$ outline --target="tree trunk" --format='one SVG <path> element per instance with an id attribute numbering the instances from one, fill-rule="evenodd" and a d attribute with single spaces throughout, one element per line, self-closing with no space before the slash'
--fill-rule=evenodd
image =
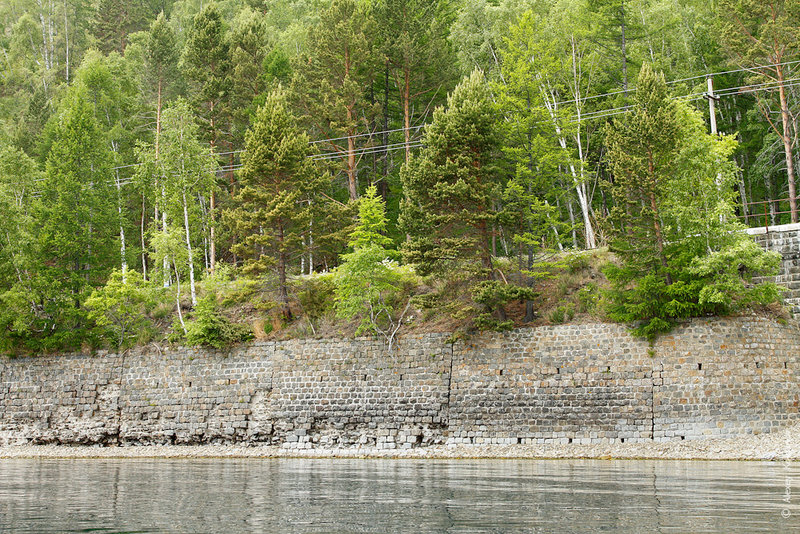
<path id="1" fill-rule="evenodd" d="M 282 225 L 278 225 L 278 247 L 280 251 L 278 257 L 279 294 L 279 301 L 281 302 L 282 308 L 281 314 L 285 320 L 290 321 L 292 318 L 289 302 L 287 284 L 287 278 L 286 271 L 288 260 L 286 252 L 283 250 L 284 242 L 284 230 Z"/>
<path id="2" fill-rule="evenodd" d="M 781 111 L 781 117 L 783 129 L 782 142 L 783 140 L 787 170 L 787 174 L 789 193 L 789 199 L 792 223 L 798 223 L 798 218 L 795 181 L 794 162 L 791 136 L 790 131 L 790 121 L 783 74 L 783 66 L 778 66 L 776 70 L 779 86 L 779 92 Z"/>
<path id="3" fill-rule="evenodd" d="M 120 239 L 121 268 L 123 277 L 123 283 L 126 283 L 127 264 L 126 255 L 126 247 L 121 199 L 121 188 L 118 169 L 115 172 L 115 180 L 118 197 L 118 208 Z"/>
<path id="4" fill-rule="evenodd" d="M 628 86 L 627 65 L 626 42 L 626 35 L 625 12 L 624 0 L 620 3 L 621 25 L 621 43 L 622 63 L 623 85 L 624 96 L 627 97 Z"/>
<path id="5" fill-rule="evenodd" d="M 403 97 L 404 119 L 404 129 L 405 151 L 405 162 L 409 163 L 411 155 L 410 140 L 411 135 L 410 134 L 410 69 L 406 66 L 404 69 L 404 84 Z"/>
<path id="6" fill-rule="evenodd" d="M 191 245 L 190 236 L 188 212 L 188 207 L 185 190 L 182 195 L 186 243 L 187 247 L 190 282 L 190 289 L 192 306 L 194 307 L 197 305 L 193 258 L 193 253 Z"/>
<path id="7" fill-rule="evenodd" d="M 209 270 L 210 274 L 214 274 L 216 265 L 215 227 L 215 192 L 211 191 L 210 195 L 209 216 L 209 238 L 210 242 L 209 247 L 209 262 L 210 266 Z"/>
<path id="8" fill-rule="evenodd" d="M 348 187 L 350 200 L 356 200 L 358 197 L 358 192 L 356 168 L 355 139 L 354 137 L 355 133 L 352 129 L 348 129 L 347 148 L 346 172 L 348 179 Z M 351 107 L 347 107 L 347 119 L 349 125 L 352 122 L 354 115 Z"/>
<path id="9" fill-rule="evenodd" d="M 176 294 L 176 306 L 179 320 L 185 335 L 187 332 L 181 309 L 180 297 L 181 293 L 180 278 L 179 272 L 176 265 L 173 260 L 173 265 L 176 276 L 176 285 L 177 289 Z"/>
<path id="10" fill-rule="evenodd" d="M 668 266 L 664 252 L 664 243 L 657 202 L 652 186 L 648 192 L 649 204 L 653 214 L 653 223 L 656 240 L 657 254 L 661 265 L 665 270 L 665 277 L 667 285 L 672 285 L 671 275 L 666 270 Z M 652 154 L 648 152 L 648 164 L 651 180 L 654 186 L 656 182 L 655 175 L 655 167 Z"/>
<path id="11" fill-rule="evenodd" d="M 140 227 L 141 233 L 141 241 L 142 251 L 141 255 L 142 267 L 142 272 L 144 281 L 148 281 L 146 249 L 145 234 L 146 206 L 146 195 L 142 192 L 142 206 Z"/>
<path id="12" fill-rule="evenodd" d="M 67 84 L 69 84 L 70 78 L 69 70 L 70 52 L 69 36 L 68 27 L 67 4 L 66 0 L 64 2 L 64 15 L 65 55 L 65 77 Z"/>
<path id="13" fill-rule="evenodd" d="M 383 200 L 387 201 L 388 197 L 389 153 L 387 149 L 389 137 L 389 85 L 389 64 L 387 59 L 384 75 L 384 88 L 383 111 L 383 130 L 382 141 L 384 150 L 383 155 L 383 178 L 380 185 L 380 190 Z"/>

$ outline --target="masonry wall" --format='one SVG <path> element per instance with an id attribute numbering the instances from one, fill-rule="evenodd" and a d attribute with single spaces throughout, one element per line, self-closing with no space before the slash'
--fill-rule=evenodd
<path id="1" fill-rule="evenodd" d="M 299 448 L 369 445 L 388 449 L 448 443 L 599 443 L 611 441 L 673 440 L 767 432 L 798 422 L 800 395 L 800 327 L 758 318 L 694 320 L 652 345 L 630 336 L 624 326 L 605 324 L 555 326 L 484 335 L 451 346 L 443 334 L 404 337 L 391 353 L 375 340 L 300 340 L 276 343 L 256 343 L 227 352 L 185 349 L 167 350 L 153 348 L 122 355 L 69 355 L 0 360 L 0 443 L 129 444 L 174 443 L 254 443 Z"/>

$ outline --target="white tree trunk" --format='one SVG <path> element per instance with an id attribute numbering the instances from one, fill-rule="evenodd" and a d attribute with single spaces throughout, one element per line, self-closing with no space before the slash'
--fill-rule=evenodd
<path id="1" fill-rule="evenodd" d="M 186 199 L 185 190 L 182 195 L 186 243 L 187 247 L 189 271 L 191 300 L 193 308 L 197 305 L 194 271 L 193 258 L 193 253 L 191 245 L 190 236 L 187 199 Z"/>
<path id="2" fill-rule="evenodd" d="M 124 284 L 126 281 L 127 265 L 126 254 L 126 246 L 123 219 L 121 200 L 121 186 L 119 176 L 119 172 L 118 169 L 115 173 L 115 180 L 118 196 L 118 213 L 120 224 L 119 228 L 120 230 L 120 244 L 121 266 Z"/>

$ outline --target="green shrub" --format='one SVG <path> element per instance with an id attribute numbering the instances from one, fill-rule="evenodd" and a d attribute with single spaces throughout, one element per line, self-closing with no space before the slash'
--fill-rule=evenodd
<path id="1" fill-rule="evenodd" d="M 568 255 L 565 261 L 569 274 L 576 274 L 586 270 L 590 267 L 591 261 L 591 255 L 587 253 L 580 253 L 576 254 L 572 254 Z"/>
<path id="2" fill-rule="evenodd" d="M 335 294 L 335 282 L 333 276 L 329 274 L 321 274 L 301 278 L 294 282 L 297 298 L 304 314 L 312 320 L 316 320 L 322 317 L 327 312 L 333 309 Z"/>
<path id="3" fill-rule="evenodd" d="M 502 331 L 512 329 L 514 325 L 513 321 L 506 319 L 504 315 L 504 308 L 509 302 L 516 301 L 533 300 L 538 295 L 533 289 L 497 281 L 482 281 L 472 289 L 472 297 L 475 302 L 483 307 L 483 312 L 476 317 L 474 323 L 479 330 L 489 330 Z M 499 318 L 494 316 L 499 314 Z"/>
<path id="4" fill-rule="evenodd" d="M 581 313 L 592 313 L 597 308 L 600 298 L 600 293 L 597 284 L 592 282 L 581 288 L 578 292 L 578 311 Z"/>
<path id="5" fill-rule="evenodd" d="M 575 314 L 575 309 L 574 304 L 568 303 L 566 304 L 560 305 L 557 307 L 550 313 L 549 318 L 550 322 L 554 324 L 560 324 L 564 323 L 573 319 Z"/>
<path id="6" fill-rule="evenodd" d="M 218 349 L 239 342 L 250 340 L 253 336 L 250 326 L 231 323 L 218 309 L 216 298 L 211 294 L 199 300 L 191 321 L 186 322 L 186 343 L 191 346 L 210 346 Z"/>
<path id="7" fill-rule="evenodd" d="M 140 331 L 150 326 L 145 314 L 149 296 L 149 285 L 138 272 L 129 269 L 125 274 L 115 269 L 104 287 L 94 290 L 89 298 L 85 301 L 84 305 L 89 311 L 88 317 L 94 321 L 103 336 L 110 337 L 119 349 L 137 338 Z"/>

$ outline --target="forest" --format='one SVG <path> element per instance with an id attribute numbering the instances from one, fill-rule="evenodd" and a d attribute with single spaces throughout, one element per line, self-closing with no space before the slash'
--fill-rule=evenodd
<path id="1" fill-rule="evenodd" d="M 757 310 L 780 314 L 781 287 L 753 283 L 753 277 L 775 272 L 779 258 L 758 248 L 741 229 L 798 221 L 796 181 L 800 107 L 800 0 L 141 0 L 3 0 L 0 11 L 0 351 L 10 353 L 129 347 L 159 341 L 215 346 L 276 336 L 375 335 L 391 345 L 402 332 L 502 330 L 525 324 L 556 324 L 587 316 L 628 323 L 650 340 L 684 318 Z"/>

